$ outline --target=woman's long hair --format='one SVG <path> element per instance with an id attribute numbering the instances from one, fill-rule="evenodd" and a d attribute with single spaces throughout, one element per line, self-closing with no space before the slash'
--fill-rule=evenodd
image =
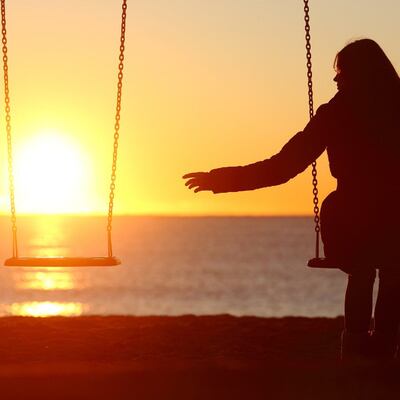
<path id="1" fill-rule="evenodd" d="M 394 102 L 398 102 L 400 98 L 400 78 L 394 67 L 380 46 L 374 41 L 370 39 L 362 39 L 353 42 L 344 47 L 336 56 L 334 66 L 336 70 L 342 74 L 350 91 L 361 96 L 365 99 L 365 97 L 386 103 Z"/>
<path id="2" fill-rule="evenodd" d="M 346 45 L 337 55 L 335 61 L 335 67 L 339 73 L 343 75 L 344 83 L 342 93 L 346 108 L 352 110 L 352 114 L 356 119 L 360 127 L 359 131 L 369 144 L 373 161 L 370 167 L 375 171 L 380 171 L 382 182 L 390 183 L 388 187 L 397 189 L 397 195 L 399 195 L 399 172 L 400 165 L 399 161 L 400 147 L 400 78 L 391 62 L 379 45 L 371 39 L 361 39 Z"/>

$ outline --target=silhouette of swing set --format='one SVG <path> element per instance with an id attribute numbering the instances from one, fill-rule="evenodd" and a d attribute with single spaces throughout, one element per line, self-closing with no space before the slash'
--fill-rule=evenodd
<path id="1" fill-rule="evenodd" d="M 127 0 L 122 0 L 121 32 L 120 39 L 117 94 L 117 101 L 115 117 L 113 153 L 113 157 L 109 198 L 107 229 L 108 257 L 20 257 L 18 251 L 15 201 L 13 170 L 11 130 L 10 104 L 8 70 L 8 56 L 6 20 L 5 0 L 1 0 L 2 49 L 3 57 L 3 66 L 5 110 L 8 156 L 8 166 L 12 229 L 12 257 L 5 261 L 5 266 L 29 267 L 77 267 L 82 266 L 89 267 L 96 267 L 115 266 L 121 264 L 121 261 L 113 255 L 112 238 L 112 228 L 113 206 L 115 186 L 119 135 L 122 91 L 124 61 L 125 39 Z"/>
<path id="2" fill-rule="evenodd" d="M 8 162 L 9 182 L 12 228 L 12 257 L 5 261 L 5 266 L 34 267 L 68 267 L 91 266 L 101 267 L 118 265 L 122 262 L 112 254 L 112 228 L 113 206 L 116 174 L 121 105 L 122 86 L 124 62 L 126 15 L 127 7 L 127 0 L 123 0 L 122 5 L 120 48 L 118 71 L 117 102 L 115 118 L 113 154 L 113 158 L 109 198 L 107 233 L 108 247 L 108 257 L 20 257 L 18 253 L 16 218 L 12 156 L 10 105 L 8 78 L 8 66 L 5 0 L 1 0 L 2 45 L 3 59 L 4 87 L 8 152 Z M 338 268 L 337 262 L 319 256 L 320 238 L 320 226 L 317 171 L 315 160 L 312 164 L 314 216 L 316 238 L 315 247 L 315 257 L 308 261 L 308 266 L 312 268 Z M 304 0 L 304 12 L 307 66 L 309 115 L 310 119 L 314 116 L 311 43 L 309 9 L 308 0 Z"/>

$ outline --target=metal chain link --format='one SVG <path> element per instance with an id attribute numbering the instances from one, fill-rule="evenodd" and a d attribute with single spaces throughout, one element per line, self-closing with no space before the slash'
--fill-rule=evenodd
<path id="1" fill-rule="evenodd" d="M 18 257 L 17 229 L 16 222 L 15 194 L 14 187 L 13 164 L 12 150 L 11 131 L 10 101 L 9 92 L 8 65 L 8 59 L 7 36 L 6 23 L 5 0 L 1 0 L 1 13 L 2 35 L 3 70 L 4 82 L 5 117 L 7 138 L 8 162 L 8 171 L 9 189 L 11 213 L 13 249 L 13 257 Z"/>
<path id="2" fill-rule="evenodd" d="M 126 22 L 127 0 L 123 0 L 122 9 L 121 31 L 120 42 L 120 49 L 118 71 L 117 98 L 114 131 L 113 158 L 109 197 L 108 220 L 107 226 L 108 242 L 108 256 L 111 257 L 113 252 L 112 245 L 112 223 L 114 200 L 114 196 L 116 176 L 119 137 L 122 91 L 123 72 L 124 64 L 125 36 L 126 26 Z"/>
<path id="3" fill-rule="evenodd" d="M 309 118 L 312 119 L 314 115 L 313 89 L 312 72 L 311 38 L 310 29 L 309 0 L 304 0 L 304 11 L 305 31 L 307 68 L 308 90 Z M 316 237 L 315 257 L 319 258 L 320 225 L 319 206 L 318 191 L 317 168 L 317 164 L 315 160 L 312 164 L 312 178 L 313 190 L 314 218 Z"/>

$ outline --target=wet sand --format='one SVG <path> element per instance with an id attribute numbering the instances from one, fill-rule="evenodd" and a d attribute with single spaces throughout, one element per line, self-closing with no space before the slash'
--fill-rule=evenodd
<path id="1" fill-rule="evenodd" d="M 18 318 L 14 317 L 0 319 L 0 371 L 1 399 L 123 399 L 127 398 L 148 399 L 299 399 L 372 399 L 397 397 L 400 392 L 400 366 L 396 364 L 373 366 L 342 366 L 338 360 L 339 337 L 343 322 L 341 318 L 274 318 L 236 317 L 222 316 L 137 317 Z"/>

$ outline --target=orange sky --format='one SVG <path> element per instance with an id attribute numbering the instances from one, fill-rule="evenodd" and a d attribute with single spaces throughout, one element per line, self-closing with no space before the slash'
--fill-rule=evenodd
<path id="1" fill-rule="evenodd" d="M 309 170 L 285 186 L 244 193 L 217 196 L 207 193 L 194 194 L 186 190 L 180 177 L 188 171 L 207 170 L 219 166 L 244 164 L 269 157 L 308 122 L 304 56 L 302 1 L 294 0 L 281 2 L 265 0 L 150 0 L 128 1 L 127 50 L 115 213 L 144 214 L 225 214 L 246 215 L 309 214 L 312 210 L 311 180 Z M 15 158 L 19 163 L 16 205 L 19 212 L 80 212 L 101 213 L 106 212 L 111 159 L 120 15 L 118 0 L 52 1 L 19 0 L 7 3 L 11 100 Z M 400 54 L 398 47 L 400 4 L 396 1 L 338 1 L 318 0 L 311 3 L 315 88 L 317 105 L 327 101 L 335 93 L 332 64 L 336 52 L 351 39 L 370 36 L 381 44 L 399 70 Z M 0 191 L 0 211 L 8 210 L 4 128 L 1 152 L 3 170 Z M 324 157 L 319 164 L 322 196 L 334 187 Z M 45 164 L 47 152 L 54 153 Z M 41 155 L 39 161 L 31 153 Z"/>

